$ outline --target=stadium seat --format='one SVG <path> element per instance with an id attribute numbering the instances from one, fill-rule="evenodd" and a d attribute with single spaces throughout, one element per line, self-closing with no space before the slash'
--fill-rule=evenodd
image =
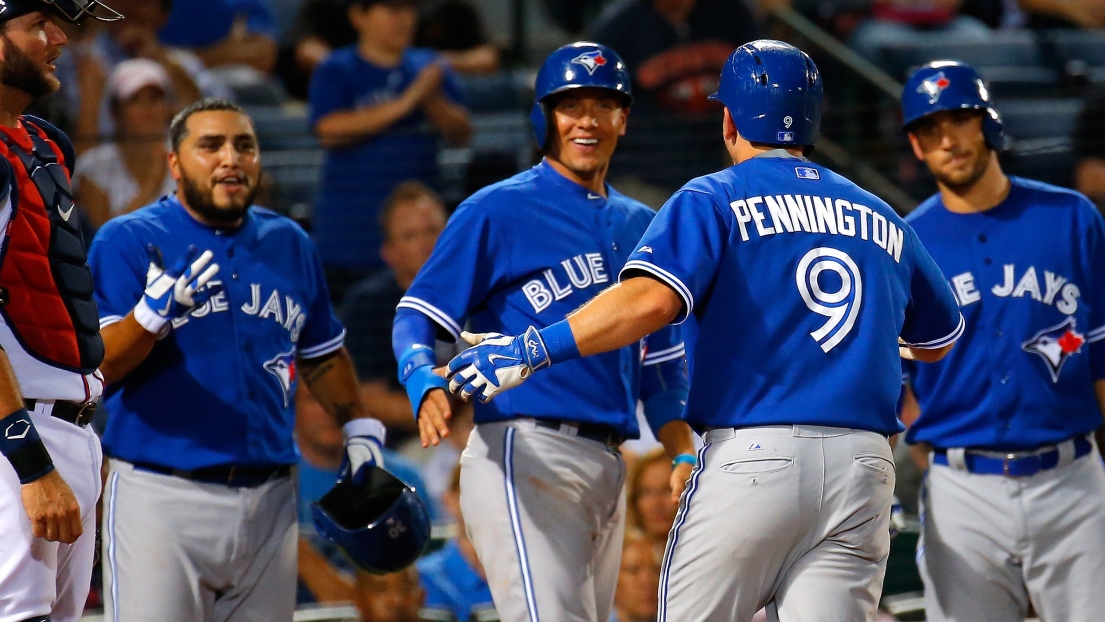
<path id="1" fill-rule="evenodd" d="M 1046 57 L 1055 59 L 1058 67 L 1071 76 L 1088 78 L 1092 81 L 1105 81 L 1105 31 L 1063 30 L 1049 31 L 1043 38 L 1042 45 Z"/>
<path id="2" fill-rule="evenodd" d="M 246 107 L 252 119 L 263 151 L 295 149 L 318 149 L 318 144 L 308 125 L 307 112 L 305 108 L 291 108 L 279 106 Z"/>
<path id="3" fill-rule="evenodd" d="M 1006 151 L 1002 158 L 1003 167 L 1007 173 L 1068 187 L 1072 184 L 1074 159 L 1072 152 L 1072 135 L 1083 103 L 1080 98 L 1060 99 L 1014 99 L 997 102 L 1003 118 L 1006 135 Z"/>

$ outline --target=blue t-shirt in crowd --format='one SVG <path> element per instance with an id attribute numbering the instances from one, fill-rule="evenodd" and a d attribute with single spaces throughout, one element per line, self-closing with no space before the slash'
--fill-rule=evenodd
<path id="1" fill-rule="evenodd" d="M 313 235 L 323 263 L 327 267 L 370 269 L 382 266 L 379 249 L 383 239 L 376 220 L 379 207 L 388 194 L 402 181 L 417 180 L 436 187 L 438 181 L 437 154 L 440 136 L 429 125 L 425 114 L 419 109 L 402 118 L 382 132 L 352 144 L 327 150 L 312 220 Z M 312 77 L 309 93 L 311 128 L 330 113 L 367 108 L 398 99 L 423 69 L 440 58 L 436 51 L 421 49 L 406 49 L 399 64 L 393 67 L 382 67 L 363 60 L 355 44 L 335 51 L 317 67 Z M 453 73 L 446 71 L 442 87 L 444 94 L 453 101 L 460 101 L 460 88 Z"/>
<path id="2" fill-rule="evenodd" d="M 489 586 L 485 578 L 481 577 L 463 556 L 455 540 L 449 540 L 442 549 L 424 557 L 417 564 L 423 589 L 426 595 L 423 608 L 427 609 L 452 613 L 453 619 L 463 622 L 471 620 L 498 619 L 493 613 L 495 609 Z"/>
<path id="3" fill-rule="evenodd" d="M 167 24 L 158 34 L 159 41 L 169 45 L 194 48 L 210 46 L 226 38 L 240 15 L 246 18 L 246 30 L 251 33 L 265 34 L 275 39 L 277 34 L 275 20 L 269 0 L 177 0 L 172 6 Z"/>

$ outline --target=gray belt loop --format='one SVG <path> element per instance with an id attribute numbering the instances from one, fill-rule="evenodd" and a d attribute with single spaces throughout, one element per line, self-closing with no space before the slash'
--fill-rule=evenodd
<path id="1" fill-rule="evenodd" d="M 951 448 L 946 450 L 946 454 L 948 462 L 948 466 L 956 470 L 963 471 L 967 470 L 965 459 L 966 449 L 964 448 Z"/>
<path id="2" fill-rule="evenodd" d="M 1070 464 L 1075 460 L 1076 449 L 1073 440 L 1067 440 L 1056 445 L 1056 449 L 1058 450 L 1058 460 L 1057 467 L 1062 467 Z"/>
<path id="3" fill-rule="evenodd" d="M 707 430 L 703 437 L 705 443 L 707 444 L 731 439 L 735 437 L 736 429 L 734 428 L 715 428 Z"/>

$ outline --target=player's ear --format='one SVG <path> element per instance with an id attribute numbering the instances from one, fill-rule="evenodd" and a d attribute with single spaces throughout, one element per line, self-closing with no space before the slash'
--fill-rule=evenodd
<path id="1" fill-rule="evenodd" d="M 916 158 L 920 161 L 924 161 L 924 153 L 922 149 L 918 140 L 913 132 L 908 132 L 907 135 L 909 141 L 913 152 Z"/>
<path id="2" fill-rule="evenodd" d="M 630 107 L 622 107 L 622 120 L 621 127 L 618 134 L 620 136 L 626 135 L 628 122 L 628 118 L 630 113 Z"/>
<path id="3" fill-rule="evenodd" d="M 173 179 L 179 184 L 183 176 L 180 166 L 179 158 L 176 152 L 171 149 L 167 155 L 170 172 Z"/>
<path id="4" fill-rule="evenodd" d="M 735 123 L 728 108 L 724 108 L 723 125 L 723 138 L 726 143 L 734 144 L 739 136 Z"/>

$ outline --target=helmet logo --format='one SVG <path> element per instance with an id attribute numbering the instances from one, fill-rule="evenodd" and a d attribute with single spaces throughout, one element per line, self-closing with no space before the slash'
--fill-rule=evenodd
<path id="1" fill-rule="evenodd" d="M 8 8 L 5 0 L 0 0 L 0 14 L 3 14 L 7 9 Z"/>
<path id="2" fill-rule="evenodd" d="M 596 69 L 606 64 L 607 60 L 602 54 L 601 50 L 596 50 L 588 52 L 584 52 L 569 62 L 583 66 L 587 71 L 589 75 L 593 75 Z"/>
<path id="3" fill-rule="evenodd" d="M 793 122 L 793 118 L 790 116 L 784 116 L 783 121 L 784 127 L 788 129 L 792 126 Z"/>
<path id="4" fill-rule="evenodd" d="M 935 104 L 939 99 L 942 93 L 951 83 L 942 71 L 934 76 L 923 81 L 918 87 L 916 92 L 926 94 L 929 99 L 928 104 Z"/>

